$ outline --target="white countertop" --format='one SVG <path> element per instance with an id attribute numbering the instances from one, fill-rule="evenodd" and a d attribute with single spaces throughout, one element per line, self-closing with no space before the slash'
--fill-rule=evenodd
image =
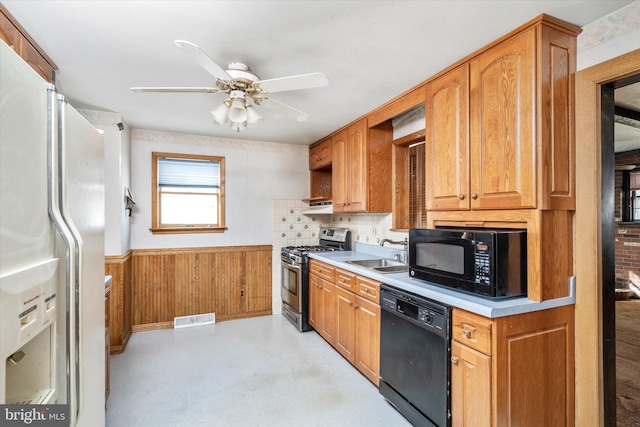
<path id="1" fill-rule="evenodd" d="M 372 245 L 356 245 L 356 251 L 310 253 L 308 257 L 320 260 L 331 265 L 365 276 L 415 294 L 432 299 L 450 306 L 460 308 L 488 318 L 495 318 L 575 304 L 575 278 L 568 279 L 569 296 L 541 302 L 532 301 L 524 297 L 519 297 L 493 300 L 440 286 L 422 280 L 411 278 L 407 272 L 382 274 L 368 268 L 346 263 L 350 261 L 379 258 L 392 258 L 392 253 L 403 252 L 396 250 L 389 252 L 390 248 L 366 248 Z"/>

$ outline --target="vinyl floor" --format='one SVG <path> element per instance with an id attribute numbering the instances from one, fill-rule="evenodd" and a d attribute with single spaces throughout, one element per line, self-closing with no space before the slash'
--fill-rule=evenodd
<path id="1" fill-rule="evenodd" d="M 227 321 L 212 325 L 134 333 L 123 354 L 111 356 L 111 393 L 107 402 L 106 427 L 219 426 L 389 426 L 398 427 L 410 425 L 378 392 L 376 388 L 315 332 L 299 333 L 282 315 Z"/>

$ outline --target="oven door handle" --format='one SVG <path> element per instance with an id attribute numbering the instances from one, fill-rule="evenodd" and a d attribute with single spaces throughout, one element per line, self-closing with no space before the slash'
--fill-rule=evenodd
<path id="1" fill-rule="evenodd" d="M 302 268 L 301 266 L 293 264 L 286 262 L 283 259 L 282 264 L 282 266 L 289 269 L 300 271 Z"/>

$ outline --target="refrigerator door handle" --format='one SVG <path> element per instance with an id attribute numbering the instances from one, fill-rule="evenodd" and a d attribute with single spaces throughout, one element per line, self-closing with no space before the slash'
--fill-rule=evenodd
<path id="1" fill-rule="evenodd" d="M 48 175 L 49 179 L 48 198 L 49 215 L 63 240 L 66 248 L 66 298 L 67 302 L 66 319 L 66 344 L 67 402 L 69 406 L 69 426 L 75 426 L 77 421 L 81 403 L 80 399 L 79 348 L 80 325 L 79 320 L 79 274 L 81 251 L 81 241 L 78 241 L 78 235 L 74 225 L 65 217 L 67 213 L 64 201 L 64 190 L 65 178 L 62 151 L 63 132 L 60 127 L 64 116 L 64 110 L 60 108 L 58 96 L 52 86 L 48 91 Z"/>

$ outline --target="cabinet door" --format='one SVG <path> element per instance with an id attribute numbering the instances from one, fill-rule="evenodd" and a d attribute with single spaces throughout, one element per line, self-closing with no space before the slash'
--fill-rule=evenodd
<path id="1" fill-rule="evenodd" d="M 271 277 L 272 265 L 272 257 L 270 252 L 266 251 L 251 251 L 246 253 L 245 266 L 247 297 L 247 312 L 260 313 L 271 312 L 272 308 L 272 287 L 270 281 L 267 276 Z"/>
<path id="2" fill-rule="evenodd" d="M 380 306 L 356 295 L 356 331 L 355 354 L 355 366 L 371 381 L 377 386 L 379 382 L 380 358 Z"/>
<path id="3" fill-rule="evenodd" d="M 320 320 L 322 305 L 322 301 L 323 295 L 321 289 L 321 280 L 318 276 L 311 274 L 309 277 L 309 315 L 308 322 L 316 331 L 320 331 Z"/>
<path id="4" fill-rule="evenodd" d="M 332 194 L 333 208 L 335 212 L 346 212 L 347 204 L 348 170 L 349 170 L 348 157 L 347 134 L 346 130 L 336 135 L 332 138 L 332 155 L 333 159 L 332 164 Z"/>
<path id="5" fill-rule="evenodd" d="M 0 9 L 0 39 L 4 40 L 7 44 L 10 47 L 19 54 L 21 53 L 21 48 L 23 41 L 23 37 L 14 25 L 4 13 Z"/>
<path id="6" fill-rule="evenodd" d="M 320 169 L 329 165 L 332 163 L 332 143 L 331 139 L 328 139 L 311 148 L 309 152 L 309 169 L 312 170 Z"/>
<path id="7" fill-rule="evenodd" d="M 322 301 L 322 307 L 320 311 L 320 335 L 331 344 L 335 346 L 336 313 L 337 307 L 337 302 L 334 285 L 322 279 L 321 285 Z"/>
<path id="8" fill-rule="evenodd" d="M 348 128 L 348 165 L 347 169 L 349 177 L 347 191 L 347 211 L 352 212 L 366 212 L 368 207 L 368 188 L 369 184 L 368 173 L 367 126 L 366 120 L 362 120 Z"/>
<path id="9" fill-rule="evenodd" d="M 355 360 L 355 297 L 353 293 L 345 290 L 338 286 L 335 289 L 337 302 L 336 311 L 336 325 L 334 346 L 350 363 L 354 364 Z"/>
<path id="10" fill-rule="evenodd" d="M 535 96 L 535 28 L 500 44 L 475 58 L 470 64 L 470 109 L 471 209 L 535 208 L 535 166 L 534 136 L 536 119 Z"/>
<path id="11" fill-rule="evenodd" d="M 491 427 L 491 357 L 472 349 L 452 340 L 451 351 L 452 356 L 451 371 L 451 403 L 452 427 Z"/>
<path id="12" fill-rule="evenodd" d="M 470 206 L 469 183 L 469 150 L 468 125 L 469 73 L 468 64 L 464 64 L 426 85 L 426 96 L 425 109 L 426 119 L 425 152 L 425 185 L 427 210 L 468 210 Z"/>

